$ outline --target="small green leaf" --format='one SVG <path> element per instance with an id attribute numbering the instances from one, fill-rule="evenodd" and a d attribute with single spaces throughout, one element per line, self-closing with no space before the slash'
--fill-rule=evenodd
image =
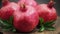
<path id="1" fill-rule="evenodd" d="M 41 32 L 45 30 L 45 27 L 42 25 L 39 30 L 39 32 Z"/>
<path id="2" fill-rule="evenodd" d="M 16 32 L 16 29 L 14 28 L 13 27 L 12 32 Z"/>
<path id="3" fill-rule="evenodd" d="M 16 32 L 15 28 L 12 26 L 7 26 L 1 30 L 6 31 Z"/>
<path id="4" fill-rule="evenodd" d="M 11 23 L 12 25 L 13 20 L 13 16 L 10 16 L 9 23 Z"/>
<path id="5" fill-rule="evenodd" d="M 11 25 L 8 23 L 9 22 L 5 20 L 3 21 L 5 25 Z"/>
<path id="6" fill-rule="evenodd" d="M 1 27 L 3 31 L 9 31 L 16 32 L 16 31 L 12 23 L 13 21 L 13 17 L 11 16 L 9 20 L 4 20 L 0 19 L 0 27 Z"/>
<path id="7" fill-rule="evenodd" d="M 50 21 L 52 22 L 47 22 L 43 25 L 46 26 L 51 26 L 56 23 L 53 22 L 55 21 Z"/>
<path id="8" fill-rule="evenodd" d="M 3 23 L 4 24 L 2 20 L 0 18 L 0 27 L 3 27 Z"/>
<path id="9" fill-rule="evenodd" d="M 40 18 L 40 22 L 41 24 L 45 21 L 44 20 L 43 18 Z"/>
<path id="10" fill-rule="evenodd" d="M 11 26 L 6 26 L 5 29 L 9 29 L 13 27 Z"/>
<path id="11" fill-rule="evenodd" d="M 46 27 L 46 30 L 53 31 L 55 30 L 55 28 L 50 26 L 51 27 Z"/>
<path id="12" fill-rule="evenodd" d="M 7 26 L 12 25 L 6 20 L 4 20 L 0 19 L 0 24 L 5 25 L 3 26 Z"/>

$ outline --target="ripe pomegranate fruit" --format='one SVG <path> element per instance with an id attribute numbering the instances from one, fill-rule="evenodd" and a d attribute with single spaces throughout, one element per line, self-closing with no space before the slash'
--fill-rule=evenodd
<path id="1" fill-rule="evenodd" d="M 26 5 L 35 6 L 33 7 L 37 6 L 37 2 L 34 0 L 19 0 L 18 4 L 25 3 Z"/>
<path id="2" fill-rule="evenodd" d="M 5 20 L 9 19 L 11 15 L 12 15 L 14 11 L 19 9 L 19 5 L 17 5 L 17 4 L 13 2 L 9 2 L 8 0 L 2 0 L 2 4 L 3 6 L 0 10 L 0 18 L 4 19 Z"/>
<path id="3" fill-rule="evenodd" d="M 14 17 L 14 24 L 13 22 L 15 29 L 16 27 L 16 31 L 17 30 L 20 32 L 29 32 L 33 30 L 38 24 L 39 18 L 39 16 L 35 9 L 36 8 L 32 8 L 34 7 L 27 5 L 23 4 L 21 5 L 20 6 L 20 10 L 15 11 L 13 15 Z"/>
<path id="4" fill-rule="evenodd" d="M 56 9 L 53 7 L 54 3 L 53 0 L 49 0 L 51 1 L 47 4 L 41 4 L 37 6 L 37 10 L 39 14 L 39 18 L 40 17 L 44 19 L 44 22 L 48 22 L 53 21 L 57 19 Z"/>

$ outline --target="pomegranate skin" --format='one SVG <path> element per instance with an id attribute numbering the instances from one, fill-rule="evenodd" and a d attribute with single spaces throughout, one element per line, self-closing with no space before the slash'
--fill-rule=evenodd
<path id="1" fill-rule="evenodd" d="M 16 3 L 12 2 L 2 7 L 0 11 L 0 18 L 2 18 L 4 20 L 8 20 L 10 17 L 10 15 L 11 17 L 14 11 L 19 9 L 19 7 Z"/>
<path id="2" fill-rule="evenodd" d="M 12 14 L 13 10 L 12 11 L 10 7 L 9 9 L 6 8 L 3 8 L 2 10 L 1 8 L 0 14 L 0 18 L 4 20 L 5 20 L 9 19 Z M 7 9 L 6 11 L 5 9 L 6 9 Z"/>
<path id="3" fill-rule="evenodd" d="M 37 2 L 34 0 L 21 0 L 17 3 L 19 4 L 23 3 L 27 5 L 34 6 L 34 7 L 37 6 Z"/>
<path id="4" fill-rule="evenodd" d="M 10 3 L 9 0 L 2 0 L 2 6 L 5 6 L 9 4 Z"/>
<path id="5" fill-rule="evenodd" d="M 29 32 L 33 30 L 38 24 L 39 20 L 39 18 L 38 14 L 34 8 L 30 6 L 26 6 L 26 8 L 27 10 L 23 12 L 23 11 L 20 10 L 16 12 L 14 12 L 14 23 L 13 23 L 15 28 L 20 32 Z"/>
<path id="6" fill-rule="evenodd" d="M 37 6 L 37 8 L 39 16 L 40 17 L 44 19 L 44 22 L 48 22 L 53 21 L 57 19 L 57 15 L 56 10 L 54 7 L 50 8 L 49 9 L 48 4 L 41 4 Z"/>

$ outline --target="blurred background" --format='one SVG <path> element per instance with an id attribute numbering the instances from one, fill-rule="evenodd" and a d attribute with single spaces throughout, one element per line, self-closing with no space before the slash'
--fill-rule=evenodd
<path id="1" fill-rule="evenodd" d="M 60 16 L 60 0 L 53 0 L 57 3 L 53 6 L 56 8 L 58 16 Z M 51 0 L 34 0 L 41 4 L 42 3 L 47 3 Z M 1 1 L 3 0 L 0 0 L 0 9 L 2 6 L 2 2 Z M 12 3 L 12 1 L 17 2 L 19 0 L 10 0 Z"/>

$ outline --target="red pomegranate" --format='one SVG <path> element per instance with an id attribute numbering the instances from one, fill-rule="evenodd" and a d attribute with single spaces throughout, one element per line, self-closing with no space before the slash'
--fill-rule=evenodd
<path id="1" fill-rule="evenodd" d="M 4 19 L 5 20 L 9 19 L 11 15 L 12 15 L 14 11 L 19 9 L 19 5 L 17 5 L 17 4 L 13 2 L 9 2 L 8 0 L 2 0 L 2 4 L 3 6 L 0 10 L 0 18 Z"/>
<path id="2" fill-rule="evenodd" d="M 31 6 L 23 4 L 23 5 L 20 6 L 20 10 L 17 10 L 17 12 L 14 12 L 13 16 L 14 14 L 14 24 L 13 22 L 15 29 L 16 27 L 16 31 L 17 30 L 20 32 L 29 32 L 33 30 L 38 24 L 39 18 L 39 16 L 36 10 L 34 10 L 36 9 Z"/>
<path id="3" fill-rule="evenodd" d="M 39 14 L 39 18 L 40 17 L 44 19 L 44 22 L 48 22 L 53 21 L 57 19 L 56 9 L 53 7 L 54 3 L 53 0 L 52 0 L 47 4 L 41 4 L 37 6 L 37 10 Z"/>

